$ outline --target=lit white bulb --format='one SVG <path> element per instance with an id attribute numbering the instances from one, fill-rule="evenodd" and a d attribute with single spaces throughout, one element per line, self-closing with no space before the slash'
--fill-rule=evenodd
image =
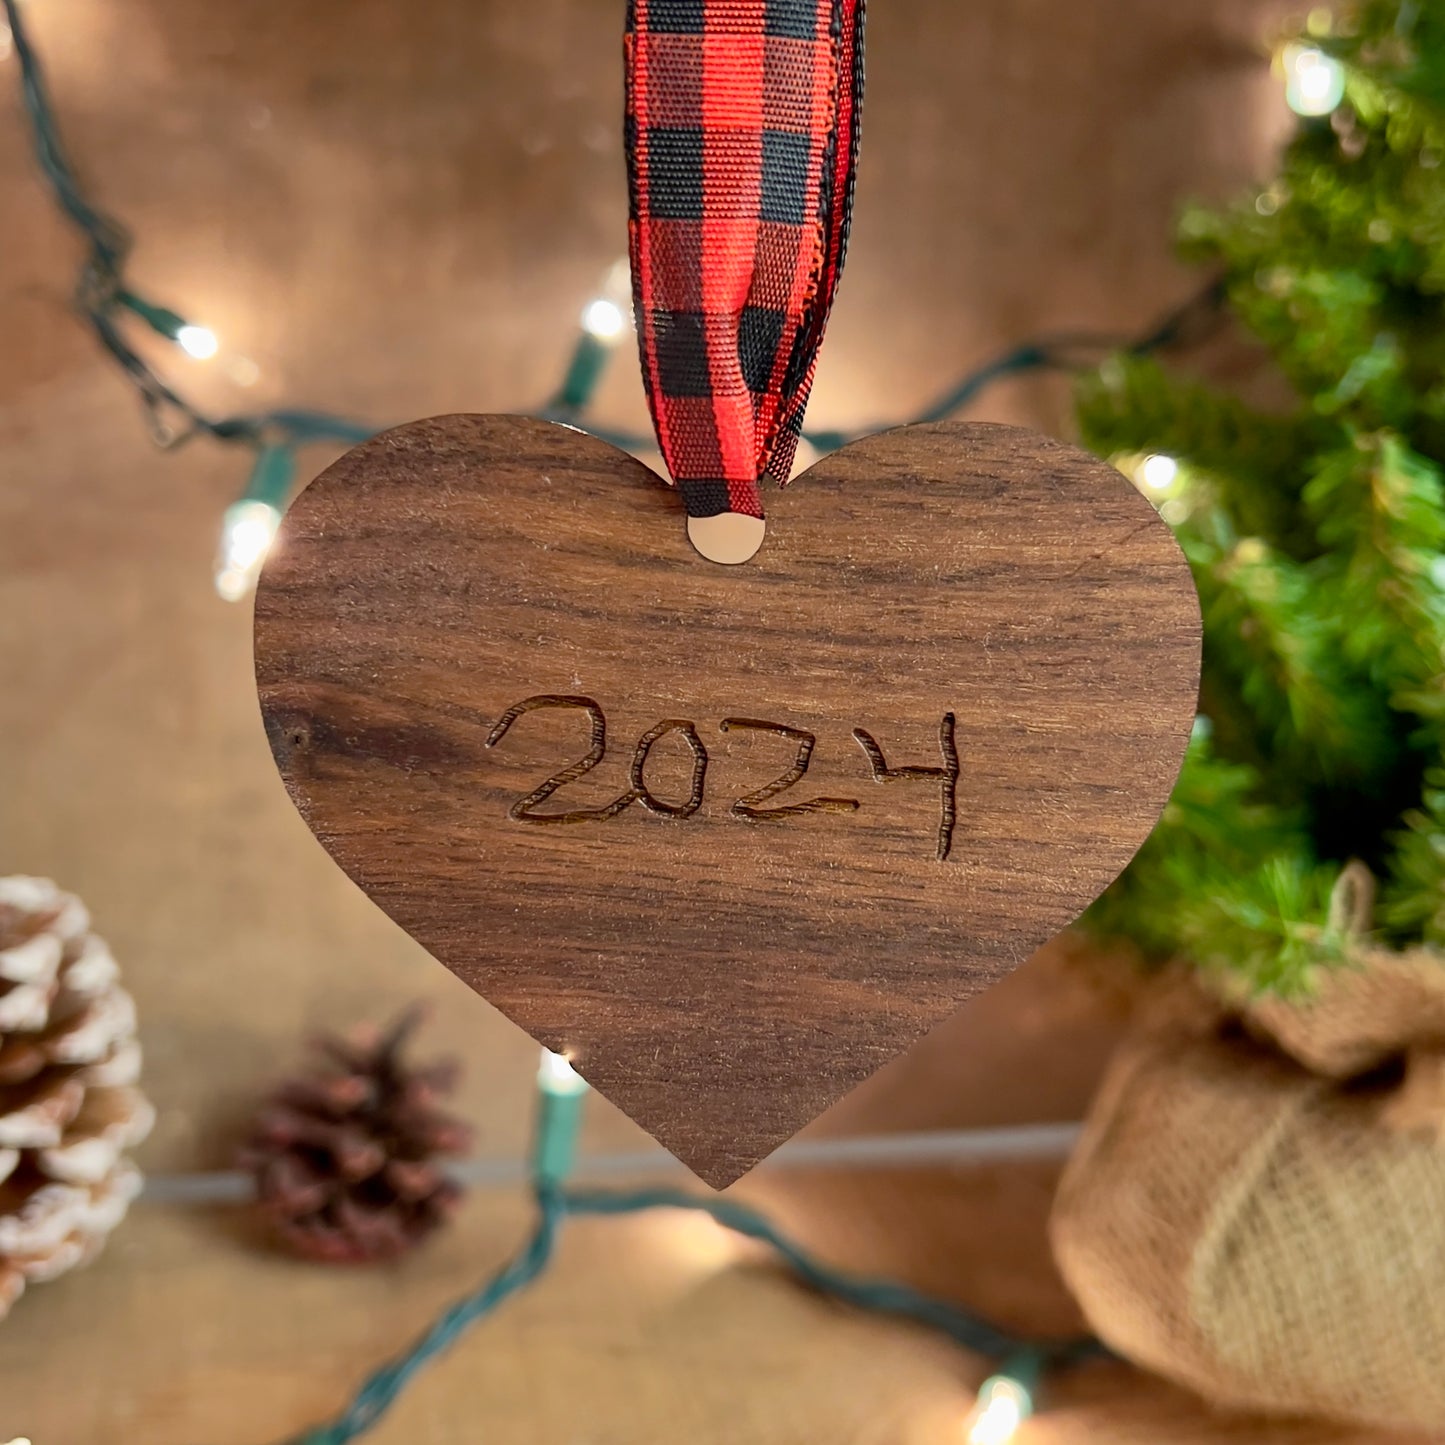
<path id="1" fill-rule="evenodd" d="M 627 325 L 625 313 L 616 302 L 606 297 L 598 297 L 589 302 L 582 314 L 581 323 L 584 330 L 597 339 L 606 342 L 611 342 L 620 338 Z"/>
<path id="2" fill-rule="evenodd" d="M 228 508 L 223 521 L 221 543 L 215 571 L 215 584 L 218 594 L 227 601 L 239 601 L 253 590 L 263 564 L 273 544 L 281 519 L 281 512 L 269 503 L 245 499 Z"/>
<path id="3" fill-rule="evenodd" d="M 1147 456 L 1140 465 L 1139 474 L 1144 485 L 1155 491 L 1167 491 L 1178 477 L 1178 462 L 1170 456 L 1156 453 Z"/>
<path id="4" fill-rule="evenodd" d="M 630 262 L 624 257 L 617 260 L 609 269 L 598 292 L 582 311 L 581 324 L 584 331 L 597 340 L 609 345 L 618 341 L 628 329 L 632 294 Z"/>
<path id="5" fill-rule="evenodd" d="M 1017 1381 L 1005 1376 L 995 1376 L 986 1382 L 980 1392 L 977 1404 L 969 1417 L 966 1445 L 1006 1445 L 1014 1439 L 1020 1426 L 1032 1412 L 1032 1399 L 1028 1390 Z"/>
<path id="6" fill-rule="evenodd" d="M 543 1048 L 538 1071 L 538 1086 L 544 1093 L 563 1096 L 584 1094 L 589 1087 L 586 1082 L 574 1069 L 565 1055 Z"/>
<path id="7" fill-rule="evenodd" d="M 1315 46 L 1295 44 L 1285 48 L 1282 59 L 1286 82 L 1286 100 L 1291 109 L 1301 116 L 1316 117 L 1327 115 L 1338 108 L 1344 97 L 1346 85 L 1345 69 L 1340 62 Z"/>
<path id="8" fill-rule="evenodd" d="M 176 343 L 191 357 L 198 360 L 206 360 L 215 356 L 219 349 L 218 337 L 208 327 L 187 324 L 180 327 L 175 336 Z"/>

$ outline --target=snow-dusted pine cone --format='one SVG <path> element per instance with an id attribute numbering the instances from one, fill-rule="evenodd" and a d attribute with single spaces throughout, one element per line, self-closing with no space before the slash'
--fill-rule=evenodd
<path id="1" fill-rule="evenodd" d="M 451 1062 L 411 1069 L 402 1064 L 399 1051 L 421 1016 L 415 1009 L 385 1033 L 372 1030 L 345 1038 L 323 1037 L 314 1044 L 326 1061 L 322 1068 L 282 1085 L 260 1112 L 240 1159 L 256 1180 L 259 1207 L 286 1246 L 307 1257 L 333 1263 L 360 1263 L 395 1257 L 421 1241 L 447 1218 L 461 1191 L 439 1166 L 439 1159 L 464 1152 L 470 1142 L 470 1129 L 436 1107 L 455 1082 L 456 1068 Z"/>
<path id="2" fill-rule="evenodd" d="M 155 1118 L 151 1106 L 135 1086 L 141 1069 L 133 1000 L 118 984 L 118 968 L 105 942 L 89 931 L 89 914 L 81 902 L 48 880 L 18 876 L 0 878 L 0 1318 L 30 1283 L 47 1280 L 94 1258 L 140 1188 L 140 1174 L 124 1154 L 144 1138 Z"/>

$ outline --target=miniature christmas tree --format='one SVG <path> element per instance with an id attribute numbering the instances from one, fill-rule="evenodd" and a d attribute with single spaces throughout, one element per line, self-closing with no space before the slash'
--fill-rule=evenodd
<path id="1" fill-rule="evenodd" d="M 1346 863 L 1361 859 L 1381 881 L 1380 931 L 1387 942 L 1445 944 L 1445 241 L 1445 7 L 1435 0 L 1367 0 L 1328 19 L 1319 11 L 1283 57 L 1294 107 L 1306 115 L 1272 185 L 1225 212 L 1191 209 L 1181 227 L 1186 255 L 1221 270 L 1233 315 L 1267 347 L 1296 400 L 1272 412 L 1172 375 L 1151 358 L 1118 357 L 1080 386 L 1083 433 L 1092 447 L 1131 466 L 1175 528 L 1199 586 L 1206 634 L 1199 722 L 1183 774 L 1163 821 L 1132 867 L 1089 916 L 1097 930 L 1134 939 L 1152 956 L 1184 955 L 1207 969 L 1226 970 L 1251 991 L 1300 989 L 1341 954 L 1327 923 L 1327 898 Z"/>

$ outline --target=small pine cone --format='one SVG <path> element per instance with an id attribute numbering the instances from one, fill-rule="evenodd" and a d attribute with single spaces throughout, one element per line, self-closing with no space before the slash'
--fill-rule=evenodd
<path id="1" fill-rule="evenodd" d="M 322 1061 L 317 1070 L 282 1084 L 259 1110 L 240 1160 L 256 1182 L 258 1207 L 280 1240 L 303 1257 L 334 1263 L 363 1263 L 396 1257 L 420 1242 L 448 1217 L 461 1192 L 440 1166 L 440 1159 L 466 1151 L 471 1130 L 436 1107 L 436 1100 L 452 1088 L 456 1070 L 447 1064 L 410 1069 L 401 1062 L 400 1051 L 422 1016 L 413 1009 L 386 1033 L 370 1029 L 347 1038 L 323 1037 L 313 1044 Z"/>
<path id="2" fill-rule="evenodd" d="M 146 1136 L 155 1118 L 150 1104 L 135 1087 L 141 1063 L 133 1000 L 118 984 L 119 971 L 104 941 L 89 931 L 89 915 L 80 901 L 43 878 L 0 877 L 0 1319 L 29 1284 L 47 1280 L 94 1258 L 140 1189 L 140 1176 L 125 1154 Z"/>

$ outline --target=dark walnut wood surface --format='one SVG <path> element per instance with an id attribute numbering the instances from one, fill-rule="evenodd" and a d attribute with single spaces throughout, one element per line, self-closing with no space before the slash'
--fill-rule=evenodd
<path id="1" fill-rule="evenodd" d="M 256 668 L 266 728 L 288 790 L 320 841 L 369 896 L 445 964 L 544 1044 L 568 1053 L 586 1077 L 710 1183 L 723 1186 L 1067 924 L 1116 876 L 1156 822 L 1176 775 L 1195 709 L 1198 613 L 1185 562 L 1149 502 L 1113 469 L 1068 446 L 1017 429 L 952 423 L 880 434 L 826 459 L 769 502 L 769 537 L 754 562 L 732 569 L 701 562 L 686 543 L 680 502 L 642 463 L 568 428 L 521 418 L 451 416 L 401 427 L 355 450 L 314 481 L 294 506 L 257 598 Z"/>

